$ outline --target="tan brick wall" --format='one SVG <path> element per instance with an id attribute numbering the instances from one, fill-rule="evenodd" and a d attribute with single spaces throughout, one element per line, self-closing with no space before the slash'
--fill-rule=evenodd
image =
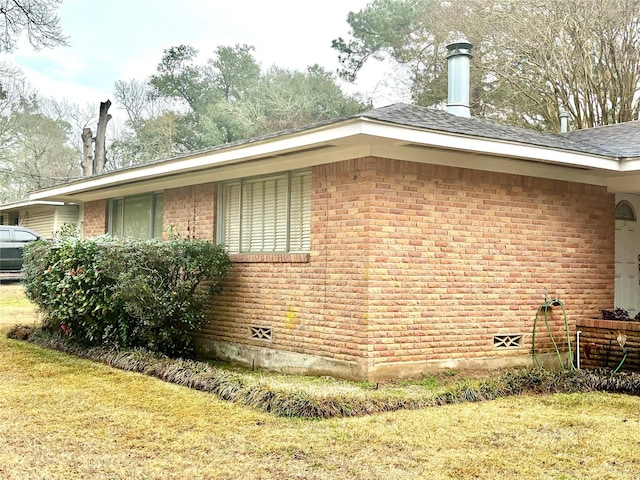
<path id="1" fill-rule="evenodd" d="M 566 182 L 402 162 L 378 160 L 378 184 L 371 214 L 377 224 L 369 242 L 378 246 L 379 255 L 372 259 L 370 277 L 370 328 L 373 332 L 374 362 L 444 359 L 451 356 L 480 357 L 504 352 L 495 352 L 492 341 L 495 334 L 524 333 L 525 351 L 530 351 L 532 326 L 536 311 L 544 299 L 544 289 L 565 303 L 572 327 L 578 318 L 589 317 L 613 301 L 614 279 L 613 255 L 614 249 L 613 197 L 604 188 Z M 556 312 L 553 318 L 559 336 L 563 328 L 563 317 Z M 539 334 L 540 344 L 544 347 L 545 335 Z"/>
<path id="2" fill-rule="evenodd" d="M 108 232 L 108 200 L 96 200 L 98 201 L 86 202 L 84 206 L 83 237 L 90 238 L 100 236 Z"/>
<path id="3" fill-rule="evenodd" d="M 451 358 L 526 355 L 531 352 L 531 334 L 536 311 L 543 301 L 545 289 L 565 303 L 573 330 L 577 318 L 588 317 L 613 302 L 614 200 L 603 187 L 399 161 L 368 158 L 315 167 L 313 171 L 312 215 L 312 246 L 308 263 L 263 257 L 264 262 L 238 262 L 224 295 L 211 307 L 211 323 L 204 333 L 219 340 L 354 361 L 369 367 L 387 363 L 434 361 Z M 494 334 L 524 334 L 523 349 L 494 351 Z M 249 325 L 272 327 L 272 342 L 249 339 Z M 552 317 L 558 335 L 564 329 L 561 315 Z M 542 332 L 539 337 L 541 350 L 547 340 Z"/>
<path id="4" fill-rule="evenodd" d="M 345 361 L 365 362 L 367 354 L 367 287 L 365 267 L 366 258 L 361 249 L 364 242 L 365 226 L 368 221 L 363 202 L 357 199 L 361 194 L 352 190 L 359 182 L 352 178 L 368 165 L 365 160 L 314 167 L 312 185 L 311 252 L 307 262 L 298 255 L 259 255 L 252 261 L 244 254 L 235 265 L 232 278 L 225 287 L 224 295 L 211 308 L 212 323 L 204 332 L 219 340 L 315 355 L 326 356 Z M 273 338 L 271 342 L 249 339 L 251 325 L 273 328 Z"/>
<path id="5" fill-rule="evenodd" d="M 167 237 L 166 229 L 170 224 L 181 239 L 202 239 L 214 242 L 216 238 L 216 183 L 204 184 L 165 190 L 164 195 L 163 228 L 165 229 L 164 237 Z"/>

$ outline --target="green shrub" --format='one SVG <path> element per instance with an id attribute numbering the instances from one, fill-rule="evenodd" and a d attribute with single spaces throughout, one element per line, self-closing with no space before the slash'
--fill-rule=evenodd
<path id="1" fill-rule="evenodd" d="M 134 320 L 135 330 L 132 334 L 139 339 L 138 346 L 171 355 L 187 355 L 191 349 L 191 332 L 200 328 L 206 323 L 204 304 L 207 299 L 221 291 L 223 282 L 228 276 L 230 261 L 224 248 L 205 241 L 172 240 L 167 242 L 153 241 L 135 241 L 109 248 L 106 253 L 105 274 L 116 281 L 114 288 L 114 300 L 121 305 L 127 316 Z"/>
<path id="2" fill-rule="evenodd" d="M 88 240 L 70 238 L 54 243 L 36 242 L 25 250 L 25 289 L 28 297 L 38 305 L 45 315 L 44 327 L 90 345 L 107 345 L 128 348 L 141 347 L 170 355 L 189 355 L 192 350 L 191 332 L 205 324 L 204 303 L 209 296 L 219 292 L 230 268 L 230 261 L 223 247 L 199 240 L 145 241 L 117 241 L 108 239 Z"/>
<path id="3" fill-rule="evenodd" d="M 61 331 L 65 334 L 92 345 L 103 343 L 121 344 L 110 337 L 110 333 L 121 324 L 126 324 L 126 320 L 122 315 L 122 310 L 112 299 L 114 280 L 103 274 L 104 244 L 98 241 L 73 239 L 53 243 L 39 242 L 25 247 L 24 268 L 24 281 L 26 294 L 44 313 L 44 328 Z"/>

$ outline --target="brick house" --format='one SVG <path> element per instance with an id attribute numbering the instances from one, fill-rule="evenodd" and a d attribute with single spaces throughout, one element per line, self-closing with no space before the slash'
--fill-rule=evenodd
<path id="1" fill-rule="evenodd" d="M 116 171 L 33 193 L 30 199 L 82 203 L 84 236 L 91 237 L 107 233 L 148 237 L 159 236 L 169 224 L 178 234 L 228 244 L 235 262 L 234 273 L 223 295 L 211 304 L 209 326 L 198 335 L 203 354 L 256 366 L 369 380 L 417 374 L 438 368 L 487 368 L 528 363 L 531 359 L 531 333 L 535 312 L 547 293 L 565 302 L 572 329 L 578 319 L 595 317 L 600 309 L 620 305 L 634 312 L 638 310 L 638 236 L 635 219 L 640 203 L 640 123 L 634 122 L 578 132 L 546 134 L 416 106 L 397 104 L 305 128 Z"/>
<path id="2" fill-rule="evenodd" d="M 159 237 L 168 226 L 182 236 L 227 244 L 236 265 L 223 294 L 209 305 L 210 324 L 197 334 L 202 355 L 284 371 L 372 380 L 415 375 L 441 368 L 490 368 L 531 363 L 531 335 L 535 313 L 547 294 L 565 302 L 572 334 L 577 321 L 596 317 L 601 309 L 622 306 L 634 314 L 640 307 L 638 279 L 639 234 L 635 224 L 640 206 L 640 123 L 634 122 L 582 131 L 552 134 L 512 127 L 468 115 L 468 99 L 450 102 L 450 113 L 417 106 L 397 104 L 289 131 L 111 172 L 33 193 L 32 201 L 65 201 L 83 205 L 83 233 L 87 238 L 104 234 Z M 564 321 L 556 313 L 551 326 L 561 338 Z M 549 336 L 538 335 L 539 351 L 549 348 Z"/>

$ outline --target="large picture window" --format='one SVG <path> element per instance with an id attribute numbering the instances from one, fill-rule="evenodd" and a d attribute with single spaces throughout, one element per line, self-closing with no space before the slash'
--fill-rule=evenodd
<path id="1" fill-rule="evenodd" d="M 110 204 L 109 219 L 109 232 L 111 236 L 136 238 L 141 239 L 160 238 L 162 235 L 162 221 L 164 198 L 163 193 L 153 193 L 143 195 L 119 198 L 111 200 Z"/>
<path id="2" fill-rule="evenodd" d="M 310 248 L 311 178 L 311 171 L 305 170 L 269 176 L 255 177 L 223 182 L 221 187 L 219 200 L 220 208 L 219 241 L 227 246 L 232 253 L 265 253 L 308 252 Z"/>

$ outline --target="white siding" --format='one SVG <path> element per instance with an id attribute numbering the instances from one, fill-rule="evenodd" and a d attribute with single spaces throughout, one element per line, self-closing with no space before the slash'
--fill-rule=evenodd
<path id="1" fill-rule="evenodd" d="M 19 216 L 20 225 L 32 230 L 42 237 L 49 239 L 53 237 L 54 225 L 54 212 L 52 206 L 45 209 L 39 208 L 31 208 L 20 211 Z"/>
<path id="2" fill-rule="evenodd" d="M 61 228 L 66 224 L 78 225 L 79 221 L 79 207 L 76 205 L 68 205 L 64 206 L 60 206 L 56 207 L 55 211 L 54 222 L 53 227 L 55 232 Z"/>
<path id="3" fill-rule="evenodd" d="M 79 208 L 75 205 L 70 205 L 66 206 L 35 206 L 20 210 L 19 215 L 19 224 L 34 231 L 42 237 L 46 239 L 51 239 L 55 233 L 67 223 L 77 225 Z"/>

